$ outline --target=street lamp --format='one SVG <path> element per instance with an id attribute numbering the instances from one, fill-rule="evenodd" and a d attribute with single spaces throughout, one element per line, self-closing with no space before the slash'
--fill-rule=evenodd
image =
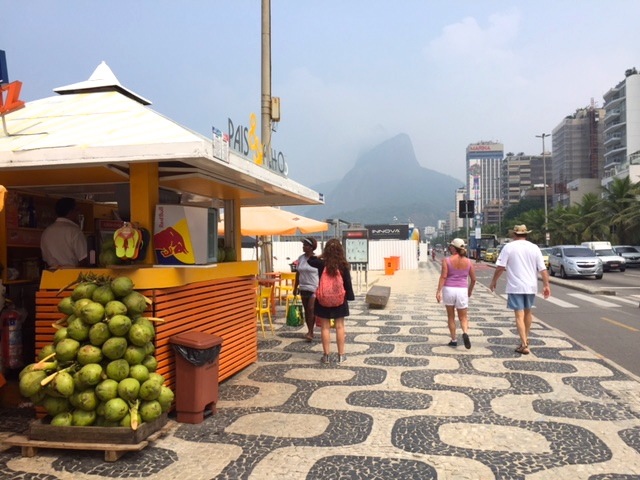
<path id="1" fill-rule="evenodd" d="M 550 241 L 548 229 L 548 210 L 547 187 L 547 180 L 546 157 L 545 142 L 545 138 L 551 136 L 551 134 L 542 133 L 541 135 L 536 135 L 536 137 L 542 139 L 542 147 L 543 169 L 544 195 L 544 219 L 545 241 L 545 245 L 548 246 Z"/>

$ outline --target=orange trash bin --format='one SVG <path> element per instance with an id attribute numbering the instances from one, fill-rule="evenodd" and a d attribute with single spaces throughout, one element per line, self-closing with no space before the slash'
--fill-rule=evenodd
<path id="1" fill-rule="evenodd" d="M 176 413 L 178 422 L 195 424 L 204 421 L 205 411 L 215 414 L 218 397 L 218 390 L 219 356 L 223 338 L 203 332 L 191 331 L 178 334 L 169 339 L 175 353 L 175 377 Z"/>
<path id="2" fill-rule="evenodd" d="M 385 271 L 385 275 L 393 275 L 395 271 L 395 269 L 393 261 L 391 257 L 385 257 L 384 259 Z"/>
<path id="3" fill-rule="evenodd" d="M 400 256 L 392 256 L 390 257 L 392 260 L 394 268 L 396 271 L 399 270 L 400 262 Z"/>

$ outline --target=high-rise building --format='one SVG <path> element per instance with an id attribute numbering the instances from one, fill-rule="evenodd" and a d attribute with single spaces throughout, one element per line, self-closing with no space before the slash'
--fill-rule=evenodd
<path id="1" fill-rule="evenodd" d="M 602 178 L 604 161 L 603 137 L 605 109 L 596 108 L 592 101 L 591 107 L 578 109 L 575 113 L 564 118 L 554 129 L 552 133 L 552 157 L 547 156 L 547 161 L 551 160 L 551 177 L 548 181 L 552 186 L 552 205 L 561 205 L 568 206 L 582 199 L 575 194 L 575 186 L 580 185 L 582 194 L 592 191 L 596 193 L 599 189 L 599 185 L 592 180 Z"/>
<path id="2" fill-rule="evenodd" d="M 483 214 L 484 206 L 490 204 L 500 203 L 501 195 L 500 181 L 501 175 L 501 165 L 504 155 L 504 148 L 502 143 L 490 141 L 488 142 L 483 141 L 468 145 L 466 152 L 467 200 L 475 200 L 475 210 L 476 214 Z"/>
<path id="3" fill-rule="evenodd" d="M 522 152 L 515 155 L 511 154 L 507 154 L 502 163 L 502 171 L 501 194 L 503 212 L 510 206 L 518 203 L 522 198 L 526 196 L 528 191 L 535 189 L 544 190 L 544 184 L 543 157 L 540 155 L 535 156 L 531 155 L 526 155 Z M 549 164 L 547 164 L 547 174 L 550 171 Z M 546 162 L 550 162 L 549 156 L 546 156 Z M 546 181 L 549 183 L 549 176 Z"/>
<path id="4" fill-rule="evenodd" d="M 604 177 L 601 185 L 606 187 L 614 178 L 622 178 L 629 176 L 632 183 L 640 182 L 640 75 L 634 67 L 625 71 L 625 79 L 604 94 L 605 108 L 604 127 Z"/>

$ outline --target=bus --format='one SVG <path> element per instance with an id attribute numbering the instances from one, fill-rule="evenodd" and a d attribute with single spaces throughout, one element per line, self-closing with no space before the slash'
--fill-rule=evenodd
<path id="1" fill-rule="evenodd" d="M 478 239 L 474 236 L 470 237 L 468 242 L 469 248 L 469 257 L 477 259 L 478 253 L 478 245 L 480 248 L 480 254 L 488 248 L 495 248 L 499 245 L 499 241 L 497 235 L 493 234 L 483 233 L 480 239 Z"/>

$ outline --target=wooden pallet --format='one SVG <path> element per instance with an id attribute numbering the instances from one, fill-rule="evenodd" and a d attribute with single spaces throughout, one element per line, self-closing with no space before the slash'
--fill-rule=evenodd
<path id="1" fill-rule="evenodd" d="M 4 445 L 21 447 L 21 452 L 23 457 L 32 457 L 36 456 L 39 448 L 75 450 L 85 450 L 104 451 L 104 460 L 107 462 L 114 462 L 126 453 L 132 451 L 139 451 L 145 448 L 149 443 L 158 439 L 162 434 L 164 429 L 155 432 L 144 440 L 136 444 L 91 443 L 77 442 L 60 442 L 40 440 L 32 440 L 24 435 L 13 435 L 7 438 L 3 443 Z"/>

